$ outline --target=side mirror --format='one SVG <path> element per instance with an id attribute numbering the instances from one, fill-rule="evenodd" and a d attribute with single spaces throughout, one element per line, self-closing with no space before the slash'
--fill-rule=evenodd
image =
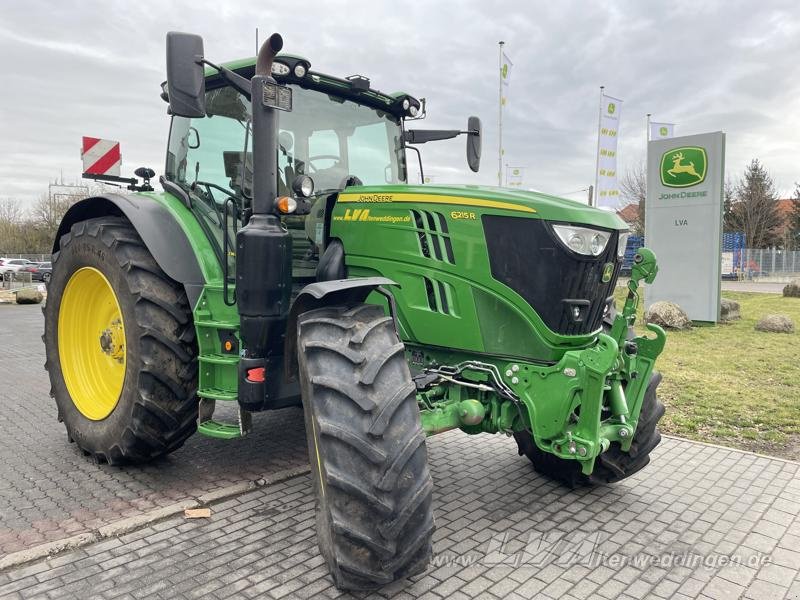
<path id="1" fill-rule="evenodd" d="M 466 148 L 467 160 L 469 167 L 473 172 L 479 172 L 482 144 L 481 138 L 482 134 L 482 127 L 480 119 L 475 116 L 470 116 L 468 120 Z"/>
<path id="2" fill-rule="evenodd" d="M 166 40 L 167 52 L 167 82 L 169 106 L 172 114 L 185 117 L 194 118 L 204 117 L 206 113 L 205 108 L 205 79 L 202 61 L 204 53 L 202 36 L 177 32 L 168 32 Z"/>

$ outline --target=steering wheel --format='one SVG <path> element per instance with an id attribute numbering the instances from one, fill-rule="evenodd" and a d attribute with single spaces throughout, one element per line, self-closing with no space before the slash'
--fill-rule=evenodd
<path id="1" fill-rule="evenodd" d="M 338 162 L 341 158 L 337 155 L 323 154 L 308 157 L 306 164 L 309 170 L 309 173 L 313 173 L 318 171 L 319 169 L 313 165 L 313 161 L 315 160 L 332 159 Z"/>

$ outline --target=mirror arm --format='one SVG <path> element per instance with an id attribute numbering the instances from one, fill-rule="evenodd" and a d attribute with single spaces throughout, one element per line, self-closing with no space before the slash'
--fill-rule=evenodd
<path id="1" fill-rule="evenodd" d="M 251 99 L 251 84 L 249 80 L 224 67 L 216 65 L 205 59 L 202 59 L 198 62 L 209 66 L 217 70 L 224 80 L 249 100 Z"/>
<path id="2" fill-rule="evenodd" d="M 421 144 L 430 141 L 437 141 L 455 138 L 459 135 L 479 135 L 479 130 L 467 130 L 463 131 L 453 130 L 408 130 L 404 132 L 405 143 Z"/>
<path id="3" fill-rule="evenodd" d="M 450 139 L 454 138 L 463 133 L 469 133 L 458 130 L 406 130 L 404 133 L 404 140 L 408 143 L 420 144 L 432 141 L 436 141 Z"/>

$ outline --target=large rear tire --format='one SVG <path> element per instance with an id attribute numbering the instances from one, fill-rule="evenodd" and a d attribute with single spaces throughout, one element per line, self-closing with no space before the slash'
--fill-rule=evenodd
<path id="1" fill-rule="evenodd" d="M 101 217 L 76 223 L 60 240 L 60 250 L 53 256 L 52 273 L 44 315 L 47 368 L 60 420 L 64 422 L 69 438 L 96 460 L 114 464 L 146 462 L 179 448 L 196 429 L 198 406 L 196 397 L 197 351 L 191 310 L 183 286 L 165 276 L 130 223 L 122 217 Z"/>
<path id="2" fill-rule="evenodd" d="M 657 426 L 665 411 L 664 405 L 658 400 L 656 391 L 661 379 L 661 373 L 654 372 L 646 389 L 636 430 L 629 451 L 623 451 L 617 442 L 613 442 L 608 450 L 597 457 L 592 474 L 587 476 L 581 472 L 579 461 L 562 459 L 537 447 L 529 431 L 515 432 L 519 454 L 527 456 L 533 464 L 535 470 L 543 475 L 562 482 L 573 488 L 582 485 L 604 484 L 615 483 L 633 475 L 649 463 L 652 450 L 661 442 L 661 436 Z"/>
<path id="3" fill-rule="evenodd" d="M 310 458 L 317 501 L 316 510 L 318 543 L 338 589 L 370 590 L 425 570 L 432 552 L 431 538 L 434 528 L 432 509 L 432 481 L 428 469 L 425 436 L 421 426 L 414 385 L 392 321 L 379 306 L 359 304 L 353 307 L 329 307 L 303 313 L 298 324 L 299 369 Z"/>

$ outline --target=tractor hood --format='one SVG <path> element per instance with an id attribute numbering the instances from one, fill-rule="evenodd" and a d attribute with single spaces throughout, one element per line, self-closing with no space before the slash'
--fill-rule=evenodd
<path id="1" fill-rule="evenodd" d="M 488 209 L 495 209 L 546 220 L 590 225 L 608 229 L 627 230 L 628 226 L 615 212 L 590 207 L 580 202 L 533 191 L 520 191 L 497 187 L 473 185 L 388 185 L 384 186 L 370 186 L 350 187 L 343 190 L 340 195 L 340 201 L 366 204 L 381 203 L 399 203 L 406 202 L 440 204 L 462 207 L 474 206 L 484 212 Z"/>

